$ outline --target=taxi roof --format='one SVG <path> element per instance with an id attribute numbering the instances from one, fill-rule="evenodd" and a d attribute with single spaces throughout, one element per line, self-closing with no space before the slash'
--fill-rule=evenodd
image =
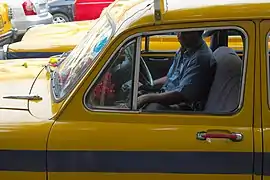
<path id="1" fill-rule="evenodd" d="M 187 22 L 217 21 L 230 20 L 259 19 L 265 19 L 270 18 L 270 0 L 161 0 L 160 2 L 164 1 L 165 3 L 164 7 L 165 11 L 163 12 L 160 24 L 165 24 Z M 129 24 L 126 28 L 135 27 L 144 25 L 148 24 L 152 24 L 155 22 L 154 15 L 154 0 L 119 0 L 115 2 L 115 4 L 120 3 L 121 5 L 122 13 L 118 13 L 119 22 L 123 22 L 127 20 L 132 18 L 141 8 L 143 3 L 145 7 L 148 2 L 148 10 L 144 12 L 144 14 L 140 16 L 135 19 L 133 17 L 133 22 Z"/>
<path id="2" fill-rule="evenodd" d="M 182 0 L 184 1 L 167 0 L 167 10 L 164 15 L 164 22 L 169 21 L 200 21 L 223 20 L 232 20 L 249 19 L 253 19 L 270 18 L 270 0 Z"/>

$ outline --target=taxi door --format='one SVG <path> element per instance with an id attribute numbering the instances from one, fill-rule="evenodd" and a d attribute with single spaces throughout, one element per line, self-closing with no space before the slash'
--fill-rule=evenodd
<path id="1" fill-rule="evenodd" d="M 137 179 L 146 180 L 177 180 L 181 179 L 188 180 L 206 179 L 211 180 L 252 180 L 254 171 L 253 166 L 254 161 L 253 146 L 254 85 L 255 39 L 255 24 L 249 21 L 240 22 L 235 21 L 231 22 L 216 22 L 214 26 L 233 26 L 243 28 L 247 33 L 248 41 L 248 49 L 245 60 L 244 78 L 241 102 L 241 108 L 236 113 L 223 115 L 179 113 L 152 113 L 133 111 L 125 111 L 89 109 L 85 102 L 85 94 L 95 78 L 102 78 L 109 65 L 105 64 L 114 52 L 119 51 L 112 46 L 105 50 L 106 54 L 93 72 L 83 84 L 57 119 L 51 131 L 48 142 L 47 166 L 48 174 L 48 180 L 87 180 L 91 179 L 108 180 L 133 180 Z M 121 44 L 129 37 L 124 35 L 114 43 L 115 47 L 119 45 L 121 50 L 130 46 Z M 128 43 L 139 48 L 141 44 L 141 36 Z M 136 49 L 136 60 L 140 58 L 140 50 Z M 135 67 L 138 68 L 139 61 L 135 61 Z M 133 76 L 138 76 L 136 69 Z"/>
<path id="2" fill-rule="evenodd" d="M 270 46 L 269 40 L 270 24 L 270 20 L 265 20 L 261 22 L 260 27 L 260 52 L 261 58 L 260 56 L 261 62 L 261 77 L 262 91 L 261 89 L 262 95 L 261 99 L 262 105 L 262 114 L 263 144 L 263 165 L 262 172 L 264 176 L 263 179 L 266 180 L 270 180 L 270 96 L 269 92 L 270 88 L 269 67 L 270 63 L 269 62 L 269 50 Z"/>

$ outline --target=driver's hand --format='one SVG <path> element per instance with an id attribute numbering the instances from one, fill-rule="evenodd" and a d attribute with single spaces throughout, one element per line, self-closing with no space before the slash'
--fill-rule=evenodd
<path id="1" fill-rule="evenodd" d="M 141 90 L 145 91 L 149 91 L 153 89 L 152 88 L 150 85 L 146 85 L 142 84 L 143 85 L 139 86 L 138 90 L 141 91 Z"/>
<path id="2" fill-rule="evenodd" d="M 142 96 L 138 97 L 137 108 L 140 109 L 147 103 L 148 97 L 147 95 L 140 95 Z"/>
<path id="3" fill-rule="evenodd" d="M 138 97 L 142 95 L 149 93 L 148 92 L 144 90 L 140 90 L 139 92 L 138 90 Z"/>

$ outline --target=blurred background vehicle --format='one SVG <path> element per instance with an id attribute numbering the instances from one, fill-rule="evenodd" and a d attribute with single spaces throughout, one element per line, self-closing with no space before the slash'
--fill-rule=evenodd
<path id="1" fill-rule="evenodd" d="M 52 15 L 48 12 L 48 1 L 46 0 L 2 0 L 2 2 L 6 2 L 10 8 L 10 10 L 12 14 L 12 18 L 11 20 L 13 27 L 17 29 L 17 34 L 18 36 L 22 36 L 27 30 L 29 28 L 36 25 L 43 24 L 51 24 L 53 21 Z"/>
<path id="2" fill-rule="evenodd" d="M 49 8 L 49 12 L 53 15 L 53 23 L 63 23 L 73 21 L 74 13 L 74 0 L 49 0 L 48 3 Z"/>
<path id="3" fill-rule="evenodd" d="M 89 30 L 96 20 L 82 21 L 62 23 L 53 24 L 36 26 L 31 28 L 26 32 L 21 41 L 14 43 L 10 44 L 6 44 L 0 51 L 0 59 L 10 59 L 33 58 L 46 58 L 52 56 L 61 54 L 69 51 L 73 49 L 86 35 Z"/>
<path id="4" fill-rule="evenodd" d="M 90 20 L 98 19 L 103 9 L 110 5 L 115 0 L 75 0 L 74 7 L 74 19 L 75 21 Z"/>
<path id="5" fill-rule="evenodd" d="M 15 36 L 16 30 L 12 28 L 11 20 L 12 16 L 12 15 L 7 4 L 5 3 L 0 3 L 0 46 L 2 46 L 7 43 L 12 43 Z"/>

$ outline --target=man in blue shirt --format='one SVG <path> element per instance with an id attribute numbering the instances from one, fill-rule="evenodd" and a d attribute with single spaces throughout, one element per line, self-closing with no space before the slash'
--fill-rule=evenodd
<path id="1" fill-rule="evenodd" d="M 142 95 L 138 97 L 138 108 L 144 107 L 147 110 L 167 110 L 171 109 L 186 110 L 203 110 L 208 97 L 209 92 L 214 78 L 216 62 L 212 54 L 212 52 L 204 41 L 202 37 L 203 31 L 193 31 L 189 32 L 181 32 L 177 34 L 181 47 L 176 54 L 174 61 L 167 75 L 167 76 L 161 78 L 154 81 L 154 85 L 162 85 L 160 93 L 151 93 Z"/>

